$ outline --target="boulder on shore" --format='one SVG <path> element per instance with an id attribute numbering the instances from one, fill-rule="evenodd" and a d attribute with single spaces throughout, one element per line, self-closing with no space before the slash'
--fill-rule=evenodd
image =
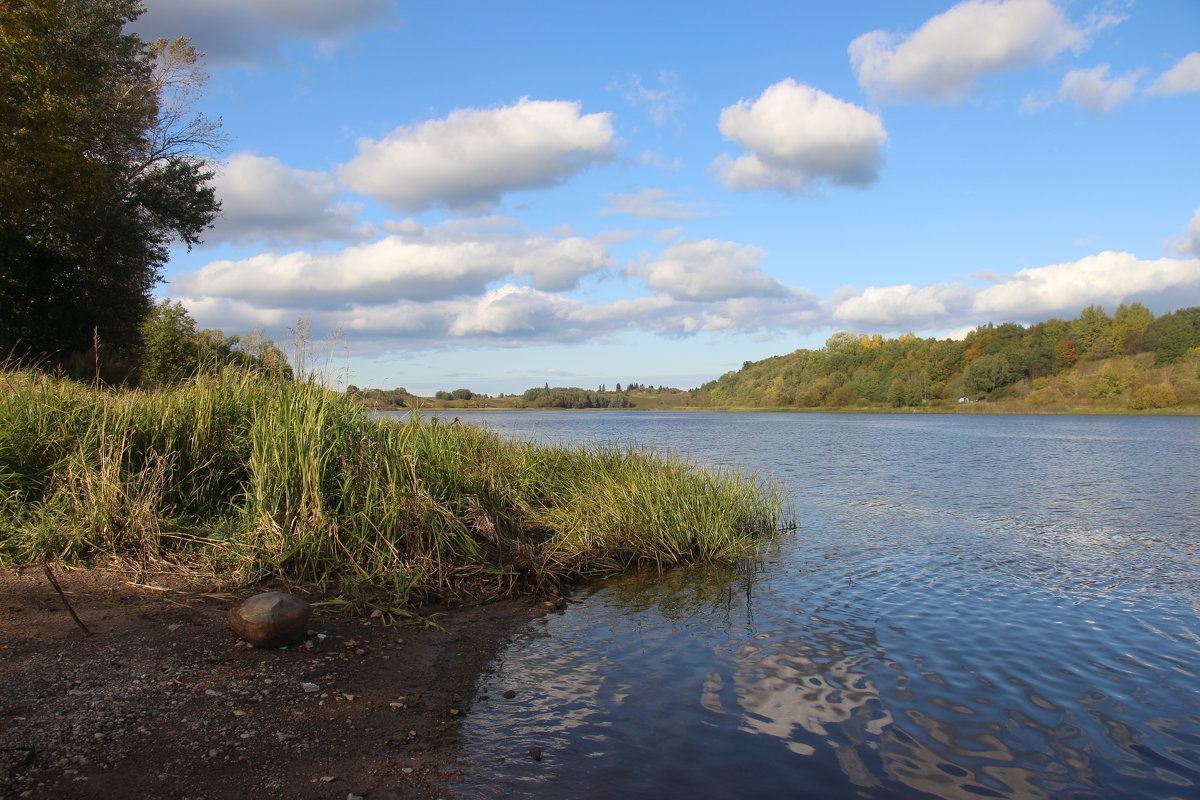
<path id="1" fill-rule="evenodd" d="M 273 648 L 300 643 L 305 637 L 312 608 L 308 602 L 285 592 L 273 591 L 253 596 L 239 603 L 227 612 L 227 618 L 234 631 L 245 640 L 259 648 Z"/>

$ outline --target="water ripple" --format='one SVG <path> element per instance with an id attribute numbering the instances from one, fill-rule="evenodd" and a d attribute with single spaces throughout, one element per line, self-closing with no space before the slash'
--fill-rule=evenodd
<path id="1" fill-rule="evenodd" d="M 656 581 L 636 576 L 588 592 L 502 654 L 464 726 L 466 749 L 460 797 L 655 798 L 1178 798 L 1200 796 L 1200 634 L 1200 544 L 1197 537 L 1200 426 L 1188 419 L 942 418 L 745 415 L 588 415 L 586 437 L 662 442 L 709 460 L 761 467 L 792 481 L 802 529 L 775 547 L 754 570 L 689 569 Z M 572 416 L 538 415 L 566 438 Z M 530 747 L 542 748 L 541 762 L 527 756 Z"/>

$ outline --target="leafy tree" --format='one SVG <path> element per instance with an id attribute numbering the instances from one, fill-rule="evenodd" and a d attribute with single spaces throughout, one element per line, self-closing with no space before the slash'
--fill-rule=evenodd
<path id="1" fill-rule="evenodd" d="M 1115 354 L 1121 355 L 1144 351 L 1148 347 L 1144 335 L 1156 317 L 1144 304 L 1136 303 L 1120 305 L 1114 315 L 1113 322 L 1108 339 L 1109 344 Z"/>
<path id="2" fill-rule="evenodd" d="M 1006 385 L 1016 379 L 1018 375 L 1008 360 L 998 355 L 984 355 L 974 360 L 964 375 L 964 385 L 970 392 L 989 393 L 1002 386 Z"/>
<path id="3" fill-rule="evenodd" d="M 274 375 L 290 380 L 294 376 L 285 355 L 272 341 L 253 331 L 246 336 L 226 335 L 220 330 L 207 329 L 197 330 L 195 322 L 180 303 L 164 300 L 154 307 L 141 326 L 142 345 L 141 378 L 143 384 L 152 387 L 167 386 L 179 383 L 202 371 L 216 370 L 227 365 Z"/>
<path id="4" fill-rule="evenodd" d="M 181 382 L 192 376 L 199 368 L 200 362 L 195 321 L 188 315 L 181 303 L 162 300 L 142 322 L 141 335 L 143 340 L 142 381 L 151 386 L 166 386 Z"/>
<path id="5" fill-rule="evenodd" d="M 1156 361 L 1161 364 L 1179 360 L 1189 349 L 1200 346 L 1200 307 L 1189 307 L 1163 316 L 1154 321 L 1148 328 L 1146 334 L 1155 353 Z"/>
<path id="6" fill-rule="evenodd" d="M 0 269 L 0 352 L 59 364 L 72 352 L 86 349 L 96 338 L 126 354 L 137 350 L 140 323 L 151 310 L 150 294 L 174 240 L 193 245 L 219 212 L 208 161 L 199 154 L 219 144 L 218 125 L 189 112 L 189 102 L 206 78 L 197 67 L 200 55 L 185 41 L 145 43 L 122 28 L 142 11 L 138 0 L 6 0 L 0 19 Z"/>
<path id="7" fill-rule="evenodd" d="M 1103 350 L 1095 350 L 1096 346 L 1102 343 L 1107 347 L 1107 342 L 1112 326 L 1112 321 L 1102 307 L 1093 305 L 1084 309 L 1077 318 L 1070 323 L 1071 338 L 1074 342 L 1079 353 L 1086 357 L 1105 357 Z"/>

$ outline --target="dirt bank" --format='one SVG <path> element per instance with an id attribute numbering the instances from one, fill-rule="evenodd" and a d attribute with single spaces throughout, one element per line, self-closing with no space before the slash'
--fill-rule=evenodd
<path id="1" fill-rule="evenodd" d="M 56 571 L 56 577 L 92 636 L 83 635 L 41 569 L 0 572 L 0 797 L 213 800 L 253 798 L 344 800 L 352 794 L 370 799 L 452 796 L 459 722 L 468 709 L 477 681 L 499 646 L 539 612 L 528 602 L 508 602 L 463 609 L 441 609 L 436 618 L 440 628 L 389 625 L 381 618 L 348 619 L 315 614 L 309 645 L 281 650 L 256 650 L 238 641 L 223 616 L 236 597 L 176 576 L 104 570 Z"/>

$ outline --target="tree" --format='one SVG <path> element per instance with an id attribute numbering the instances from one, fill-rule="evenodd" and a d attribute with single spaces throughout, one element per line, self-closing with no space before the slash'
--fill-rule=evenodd
<path id="1" fill-rule="evenodd" d="M 151 310 L 151 289 L 160 278 L 172 242 L 194 245 L 220 209 L 210 182 L 213 172 L 201 153 L 219 146 L 218 125 L 190 112 L 190 103 L 206 78 L 198 68 L 200 56 L 186 40 L 147 43 L 122 29 L 142 11 L 138 0 L 5 0 L 0 27 L 0 352 L 45 363 L 59 363 L 97 339 L 125 354 L 137 351 L 140 323 Z"/>
<path id="2" fill-rule="evenodd" d="M 219 329 L 197 329 L 196 323 L 180 303 L 164 300 L 155 306 L 142 324 L 140 332 L 143 341 L 141 380 L 145 386 L 158 387 L 177 384 L 201 372 L 211 372 L 230 366 L 292 380 L 293 372 L 284 353 L 270 340 L 253 331 L 244 336 L 226 335 Z"/>
<path id="3" fill-rule="evenodd" d="M 141 333 L 144 342 L 141 373 L 143 383 L 153 387 L 173 385 L 189 378 L 198 370 L 200 363 L 196 324 L 179 302 L 172 303 L 168 300 L 162 300 L 142 322 Z"/>
<path id="4" fill-rule="evenodd" d="M 1200 307 L 1189 307 L 1164 315 L 1153 322 L 1146 331 L 1146 335 L 1155 353 L 1157 363 L 1163 364 L 1178 360 L 1189 350 L 1200 345 Z"/>
<path id="5" fill-rule="evenodd" d="M 989 393 L 1001 386 L 1007 385 L 1017 378 L 1019 374 L 1008 360 L 998 355 L 984 355 L 974 360 L 964 375 L 964 385 L 970 392 Z"/>
<path id="6" fill-rule="evenodd" d="M 1071 337 L 1079 353 L 1084 356 L 1105 357 L 1102 350 L 1093 352 L 1096 345 L 1102 342 L 1107 346 L 1107 339 L 1111 331 L 1112 321 L 1102 307 L 1093 305 L 1084 309 L 1077 318 L 1070 323 L 1070 329 Z"/>
<path id="7" fill-rule="evenodd" d="M 1137 302 L 1127 305 L 1120 305 L 1114 315 L 1113 324 L 1109 334 L 1109 343 L 1115 354 L 1122 355 L 1146 350 L 1145 333 L 1155 318 L 1152 312 L 1142 304 Z"/>

